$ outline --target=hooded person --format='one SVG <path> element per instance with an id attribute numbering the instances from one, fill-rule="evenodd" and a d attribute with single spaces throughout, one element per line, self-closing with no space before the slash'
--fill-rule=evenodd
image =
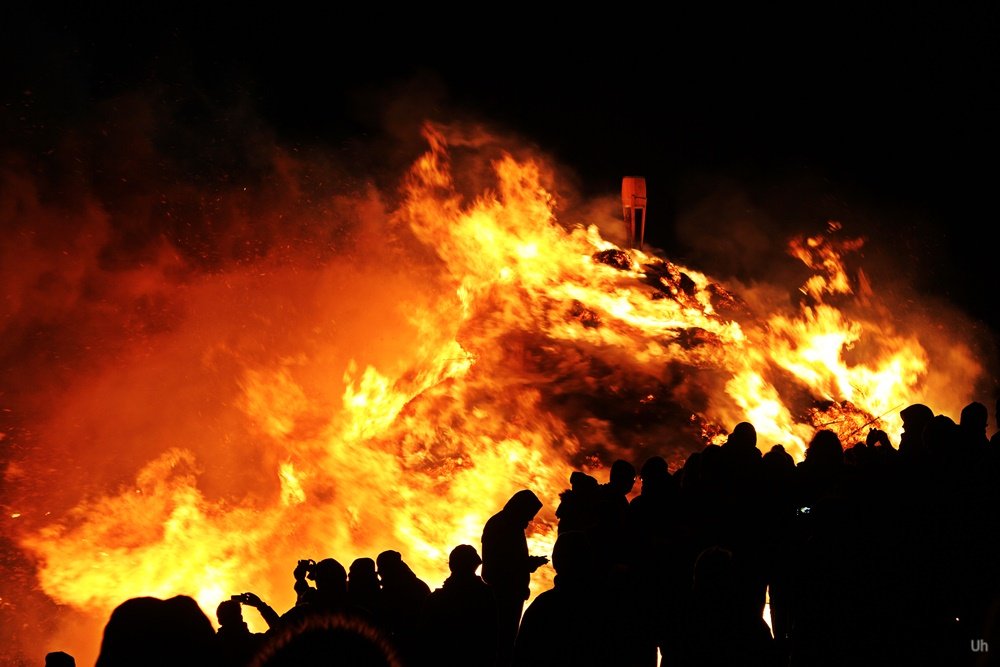
<path id="1" fill-rule="evenodd" d="M 483 578 L 492 588 L 498 604 L 498 665 L 510 665 L 513 646 L 524 605 L 529 596 L 530 575 L 539 567 L 549 562 L 547 557 L 529 555 L 525 531 L 543 504 L 531 490 L 522 490 L 517 492 L 508 500 L 503 509 L 491 517 L 484 526 L 482 537 Z"/>

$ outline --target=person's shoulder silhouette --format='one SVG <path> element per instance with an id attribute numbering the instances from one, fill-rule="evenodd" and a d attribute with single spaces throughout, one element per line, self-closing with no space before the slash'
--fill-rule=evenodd
<path id="1" fill-rule="evenodd" d="M 341 563 L 333 558 L 326 558 L 314 563 L 308 560 L 300 560 L 293 572 L 295 580 L 294 589 L 298 595 L 296 604 L 281 616 L 281 624 L 297 623 L 305 615 L 338 613 L 351 611 L 347 594 L 347 572 Z M 315 582 L 315 586 L 309 585 L 308 580 Z"/>
<path id="2" fill-rule="evenodd" d="M 45 667 L 76 667 L 76 663 L 75 659 L 72 655 L 62 651 L 54 651 L 46 654 L 45 659 Z"/>
<path id="3" fill-rule="evenodd" d="M 380 618 L 396 645 L 404 661 L 412 661 L 419 644 L 418 632 L 420 611 L 425 599 L 430 593 L 430 587 L 417 576 L 403 559 L 400 552 L 393 550 L 385 550 L 376 557 L 377 570 L 381 583 L 379 610 Z"/>
<path id="4" fill-rule="evenodd" d="M 454 547 L 449 556 L 450 575 L 441 587 L 432 592 L 425 601 L 421 612 L 422 664 L 444 667 L 494 667 L 497 659 L 497 604 L 492 589 L 476 573 L 482 561 L 474 546 L 464 544 Z"/>
<path id="5" fill-rule="evenodd" d="M 599 667 L 618 664 L 613 653 L 614 638 L 608 634 L 612 627 L 604 587 L 596 582 L 597 554 L 591 535 L 582 531 L 568 531 L 559 535 L 553 549 L 552 560 L 555 571 L 554 587 L 538 595 L 525 611 L 515 644 L 513 664 L 517 667 L 539 667 L 558 664 Z"/>
<path id="6" fill-rule="evenodd" d="M 138 664 L 152 667 L 172 667 L 176 665 L 207 666 L 217 664 L 214 629 L 210 621 L 192 597 L 176 596 L 168 599 L 149 597 L 132 598 L 119 605 L 112 613 L 105 627 L 101 647 L 95 667 L 133 667 Z"/>

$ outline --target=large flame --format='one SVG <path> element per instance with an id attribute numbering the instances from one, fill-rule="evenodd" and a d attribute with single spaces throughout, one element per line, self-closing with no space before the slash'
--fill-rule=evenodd
<path id="1" fill-rule="evenodd" d="M 412 166 L 386 229 L 407 228 L 437 256 L 431 261 L 344 268 L 342 258 L 309 266 L 277 263 L 230 269 L 184 281 L 156 313 L 167 322 L 118 349 L 115 359 L 70 382 L 51 418 L 34 428 L 36 441 L 58 443 L 78 465 L 79 483 L 57 495 L 70 509 L 42 517 L 51 508 L 10 505 L 18 516 L 35 514 L 18 539 L 37 561 L 38 583 L 49 598 L 101 620 L 129 596 L 192 594 L 209 613 L 229 594 L 253 589 L 281 612 L 292 603 L 290 572 L 298 558 L 334 557 L 343 562 L 395 548 L 433 588 L 444 579 L 449 549 L 462 542 L 478 546 L 483 524 L 518 488 L 534 489 L 546 505 L 532 529 L 532 550 L 549 554 L 555 535 L 553 510 L 573 468 L 599 472 L 617 456 L 637 462 L 656 451 L 678 466 L 689 452 L 722 438 L 740 420 L 755 424 L 763 450 L 779 442 L 799 460 L 816 427 L 834 428 L 850 444 L 875 425 L 899 437 L 898 408 L 919 399 L 953 412 L 968 400 L 980 370 L 962 341 L 948 340 L 948 376 L 931 370 L 931 341 L 896 325 L 860 274 L 849 274 L 842 258 L 862 245 L 833 225 L 821 236 L 793 239 L 788 249 L 812 271 L 797 300 L 757 285 L 739 291 L 659 256 L 616 248 L 588 220 L 559 220 L 542 163 L 505 155 L 494 161 L 495 186 L 471 200 L 457 193 L 445 133 L 428 125 L 429 150 Z M 546 567 L 536 577 L 536 589 L 546 583 Z"/>

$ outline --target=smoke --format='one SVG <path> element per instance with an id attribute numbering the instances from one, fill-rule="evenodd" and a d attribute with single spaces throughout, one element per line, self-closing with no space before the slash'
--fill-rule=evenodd
<path id="1" fill-rule="evenodd" d="M 449 107 L 446 92 L 428 76 L 403 85 L 404 95 L 371 89 L 355 103 L 381 110 L 381 128 L 336 150 L 319 144 L 284 141 L 242 101 L 224 105 L 194 96 L 172 103 L 170 85 L 114 96 L 60 133 L 45 132 L 41 153 L 8 148 L 0 181 L 0 285 L 4 289 L 0 389 L 3 426 L 2 549 L 9 576 L 0 586 L 5 644 L 26 654 L 67 641 L 91 652 L 105 601 L 87 599 L 60 610 L 45 593 L 80 572 L 80 563 L 55 563 L 45 545 L 62 543 L 87 559 L 86 544 L 126 543 L 104 555 L 107 569 L 148 578 L 116 584 L 113 572 L 97 572 L 123 591 L 169 588 L 178 564 L 155 550 L 160 543 L 184 554 L 199 546 L 182 532 L 161 536 L 163 517 L 183 509 L 191 531 L 205 524 L 281 560 L 222 577 L 283 581 L 296 549 L 374 548 L 397 528 L 347 495 L 382 502 L 404 472 L 419 481 L 400 495 L 423 492 L 435 502 L 454 500 L 444 479 L 470 477 L 469 460 L 480 454 L 505 475 L 496 488 L 475 490 L 501 497 L 516 475 L 559 485 L 530 467 L 530 457 L 558 451 L 564 465 L 600 467 L 619 454 L 638 457 L 654 450 L 683 454 L 697 444 L 690 414 L 711 406 L 726 379 L 709 365 L 693 380 L 691 364 L 648 363 L 627 351 L 597 342 L 540 341 L 531 331 L 503 331 L 502 319 L 513 306 L 486 290 L 475 303 L 446 249 L 420 240 L 410 219 L 398 213 L 404 172 L 427 146 L 417 130 L 424 117 L 452 120 L 436 128 L 449 147 L 453 194 L 462 208 L 489 200 L 497 187 L 497 161 L 537 159 L 537 186 L 551 193 L 557 224 L 596 224 L 609 240 L 624 239 L 617 196 L 582 197 L 574 174 L 510 129 L 487 127 Z M 698 265 L 738 285 L 755 316 L 792 309 L 808 271 L 784 252 L 787 223 L 756 209 L 751 198 L 733 188 L 713 192 L 681 218 L 678 233 Z M 462 382 L 478 412 L 504 414 L 509 422 L 485 427 L 479 442 L 463 443 L 468 427 L 485 416 L 451 401 L 447 388 Z M 934 358 L 961 374 L 977 374 L 976 359 L 941 332 Z M 546 302 L 545 318 L 585 322 L 594 313 L 570 303 Z M 497 378 L 461 374 L 470 362 L 465 340 L 496 342 L 475 352 Z M 117 535 L 96 517 L 135 509 L 134 535 Z M 331 525 L 326 515 L 295 511 L 302 497 L 351 520 Z M 198 560 L 232 563 L 239 545 L 222 540 L 219 552 L 198 553 Z M 519 440 L 526 444 L 524 459 L 489 459 L 486 454 Z M 893 309 L 902 331 L 938 326 Z M 378 433 L 384 414 L 399 418 L 399 425 L 369 442 L 359 428 Z M 421 535 L 428 518 L 412 510 L 403 529 Z M 276 520 L 240 523 L 260 508 L 278 508 Z M 340 452 L 328 446 L 331 436 L 365 445 Z M 443 427 L 430 439 L 416 429 L 430 418 Z M 288 591 L 275 588 L 272 604 L 288 604 Z M 463 307 L 478 309 L 459 332 Z M 351 456 L 372 464 L 355 471 Z M 74 611 L 90 606 L 89 622 Z M 551 478 L 565 471 L 552 463 Z M 439 360 L 432 350 L 454 353 Z"/>
<path id="2" fill-rule="evenodd" d="M 935 396 L 934 408 L 957 419 L 962 398 L 944 387 L 961 385 L 961 378 L 977 378 L 973 394 L 988 399 L 1000 392 L 996 379 L 1000 339 L 973 294 L 955 290 L 963 283 L 949 274 L 948 263 L 953 261 L 953 242 L 925 209 L 829 177 L 819 170 L 800 167 L 793 170 L 764 170 L 759 174 L 720 171 L 687 174 L 678 188 L 678 213 L 674 220 L 675 243 L 672 258 L 696 267 L 725 283 L 750 304 L 756 314 L 784 311 L 802 302 L 800 288 L 810 276 L 810 269 L 787 250 L 789 240 L 822 233 L 833 220 L 842 228 L 837 237 L 859 239 L 860 247 L 841 256 L 850 279 L 851 294 L 832 303 L 863 320 L 890 325 L 897 331 L 918 334 L 936 372 L 934 383 L 949 378 L 918 399 L 928 402 Z M 941 333 L 962 331 L 960 345 L 955 338 Z M 965 222 L 956 217 L 952 225 L 961 230 Z M 979 275 L 980 268 L 970 267 L 969 276 Z"/>
<path id="3" fill-rule="evenodd" d="M 332 412 L 344 391 L 343 370 L 349 362 L 390 368 L 415 335 L 407 313 L 439 292 L 435 259 L 389 218 L 382 197 L 369 180 L 315 151 L 284 147 L 241 105 L 216 110 L 196 103 L 166 104 L 164 89 L 115 96 L 60 133 L 29 137 L 28 145 L 47 144 L 49 149 L 35 153 L 8 146 L 0 173 L 0 286 L 3 296 L 0 323 L 0 403 L 4 581 L 0 586 L 6 659 L 52 645 L 61 615 L 34 582 L 35 558 L 14 545 L 56 520 L 74 525 L 72 509 L 134 486 L 136 473 L 159 453 L 179 448 L 195 454 L 198 488 L 208 502 L 243 502 L 249 490 L 265 499 L 282 493 L 275 471 L 281 452 L 269 450 L 259 424 L 247 423 L 244 401 L 247 368 L 280 366 L 316 403 Z M 73 642 L 99 637 L 99 629 L 66 610 L 68 625 L 81 627 Z M 337 350 L 324 346 L 329 336 L 339 341 Z"/>
<path id="4" fill-rule="evenodd" d="M 139 544 L 163 528 L 159 520 L 187 503 L 221 525 L 250 508 L 293 502 L 298 483 L 288 461 L 327 456 L 313 444 L 342 424 L 343 398 L 367 367 L 393 378 L 410 374 L 414 351 L 444 343 L 455 331 L 427 331 L 413 314 L 458 308 L 450 275 L 436 252 L 393 215 L 403 171 L 426 145 L 411 121 L 425 105 L 410 98 L 386 108 L 385 132 L 341 150 L 282 143 L 243 100 L 223 107 L 196 95 L 173 102 L 171 86 L 153 85 L 106 99 L 58 131 L 48 129 L 6 146 L 0 180 L 0 287 L 4 296 L 0 333 L 3 496 L 0 535 L 5 573 L 0 592 L 5 659 L 73 646 L 82 661 L 97 649 L 104 600 L 59 606 L 44 591 L 67 584 L 86 564 L 52 559 L 39 539 L 82 547 L 64 550 L 63 559 L 95 557 L 85 549 L 118 541 L 94 518 L 134 510 L 149 521 L 132 523 L 134 553 L 112 554 L 105 567 L 131 569 L 145 559 Z M 457 190 L 471 201 L 496 182 L 490 164 L 506 153 L 539 157 L 539 149 L 515 137 L 468 125 L 452 132 Z M 146 581 L 133 581 L 122 588 L 144 594 L 170 584 L 170 571 L 141 569 Z M 548 167 L 540 181 L 553 191 L 573 179 Z M 307 522 L 298 526 L 304 548 L 325 531 Z M 343 493 L 313 478 L 308 489 L 314 498 Z M 579 205 L 570 187 L 561 187 L 558 205 L 567 212 Z M 264 562 L 255 572 L 266 581 L 284 577 Z M 287 593 L 275 593 L 272 603 L 287 604 Z M 191 553 L 193 542 L 172 544 Z M 161 557 L 161 568 L 177 564 Z"/>

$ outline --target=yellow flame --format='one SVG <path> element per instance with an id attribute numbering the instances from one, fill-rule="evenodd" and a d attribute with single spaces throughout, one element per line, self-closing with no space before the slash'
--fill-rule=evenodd
<path id="1" fill-rule="evenodd" d="M 276 490 L 250 489 L 243 497 L 209 497 L 200 487 L 196 456 L 181 446 L 160 453 L 140 469 L 134 486 L 81 501 L 69 516 L 26 537 L 23 544 L 39 558 L 39 584 L 55 601 L 104 615 L 129 596 L 188 593 L 210 610 L 231 593 L 254 589 L 280 610 L 293 602 L 290 572 L 297 558 L 334 556 L 343 562 L 395 548 L 434 587 L 445 578 L 449 549 L 462 542 L 478 546 L 483 524 L 521 487 L 535 490 L 546 505 L 530 531 L 535 553 L 550 553 L 555 539 L 554 507 L 571 471 L 589 461 L 631 455 L 610 416 L 592 415 L 572 402 L 593 395 L 634 408 L 669 400 L 689 410 L 691 428 L 716 441 L 740 420 L 755 424 L 762 449 L 779 442 L 798 460 L 816 427 L 831 425 L 848 439 L 865 423 L 899 433 L 895 406 L 931 388 L 928 354 L 916 336 L 897 332 L 885 318 L 850 315 L 823 300 L 850 294 L 852 282 L 840 254 L 860 247 L 858 239 L 837 243 L 835 224 L 826 235 L 793 240 L 789 249 L 817 273 L 801 288 L 812 300 L 799 309 L 788 302 L 761 316 L 708 276 L 638 250 L 622 253 L 624 270 L 594 260 L 596 253 L 618 251 L 588 220 L 564 224 L 556 219 L 556 198 L 542 186 L 543 166 L 504 155 L 494 163 L 497 186 L 466 202 L 453 186 L 446 140 L 440 130 L 427 127 L 428 151 L 413 164 L 393 223 L 405 225 L 439 257 L 444 291 L 428 301 L 402 299 L 408 325 L 399 355 L 371 364 L 351 359 L 326 379 L 307 378 L 309 367 L 331 358 L 337 339 L 301 345 L 300 355 L 271 360 L 265 355 L 240 359 L 231 403 L 241 412 L 232 419 L 252 435 L 266 479 L 276 480 Z M 708 391 L 695 392 L 685 378 L 712 378 Z M 542 568 L 534 579 L 534 591 L 547 584 L 552 568 Z M 811 395 L 812 402 L 796 405 L 791 396 Z M 291 333 L 313 342 L 314 329 Z M 633 398 L 626 391 L 631 382 L 640 386 Z"/>

